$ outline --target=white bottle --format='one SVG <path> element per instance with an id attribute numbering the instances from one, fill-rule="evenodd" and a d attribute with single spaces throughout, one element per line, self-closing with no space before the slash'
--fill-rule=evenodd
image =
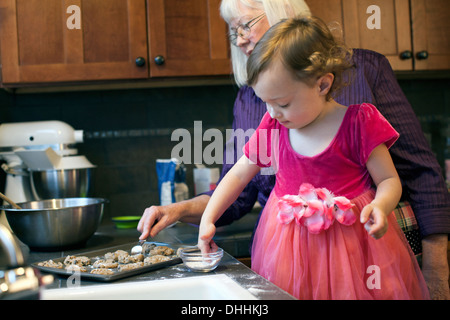
<path id="1" fill-rule="evenodd" d="M 177 165 L 175 173 L 174 193 L 175 201 L 178 202 L 189 199 L 189 189 L 186 183 L 185 184 L 186 176 L 186 167 L 182 163 Z"/>

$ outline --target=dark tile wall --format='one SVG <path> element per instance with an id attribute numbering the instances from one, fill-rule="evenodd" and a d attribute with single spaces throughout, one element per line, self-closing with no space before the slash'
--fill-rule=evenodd
<path id="1" fill-rule="evenodd" d="M 93 196 L 108 198 L 110 202 L 105 211 L 105 217 L 124 215 L 141 215 L 146 207 L 159 202 L 157 186 L 156 158 L 170 158 L 172 149 L 179 141 L 171 141 L 172 130 L 179 128 L 193 129 L 194 121 L 202 121 L 203 130 L 210 128 L 224 129 L 231 126 L 233 117 L 232 109 L 237 90 L 233 85 L 222 86 L 160 88 L 102 91 L 97 91 L 27 94 L 13 94 L 0 89 L 0 123 L 11 122 L 49 120 L 62 120 L 76 129 L 84 130 L 85 136 L 84 143 L 77 145 L 79 153 L 85 155 L 92 163 L 96 165 Z M 187 182 L 193 197 L 193 165 L 187 165 Z"/>
<path id="2" fill-rule="evenodd" d="M 110 202 L 105 211 L 105 219 L 121 215 L 140 215 L 147 206 L 159 203 L 155 163 L 157 158 L 169 158 L 173 147 L 179 142 L 171 142 L 171 132 L 177 128 L 193 129 L 194 121 L 202 120 L 203 130 L 210 128 L 218 128 L 222 130 L 231 126 L 233 117 L 232 109 L 237 90 L 233 85 L 157 88 L 102 91 L 88 91 L 24 94 L 13 94 L 0 89 L 0 123 L 9 122 L 47 120 L 58 120 L 65 121 L 76 129 L 85 130 L 85 142 L 78 145 L 79 153 L 85 155 L 96 166 L 93 196 L 108 198 Z M 418 116 L 440 164 L 444 166 L 445 149 L 449 148 L 450 130 L 449 126 L 450 110 L 450 79 L 422 80 L 407 80 L 403 79 L 399 82 Z M 187 180 L 192 197 L 193 193 L 192 165 L 188 165 Z"/>
<path id="3" fill-rule="evenodd" d="M 445 170 L 445 159 L 450 159 L 450 79 L 417 79 L 411 80 L 403 79 L 399 80 L 399 84 L 410 102 L 416 114 L 420 121 L 423 130 L 443 170 Z"/>

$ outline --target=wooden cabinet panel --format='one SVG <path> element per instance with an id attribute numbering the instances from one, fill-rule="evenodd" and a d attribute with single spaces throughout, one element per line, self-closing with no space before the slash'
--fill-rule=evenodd
<path id="1" fill-rule="evenodd" d="M 411 11 L 413 31 L 413 37 L 415 61 L 415 70 L 444 69 L 450 69 L 450 1 L 446 0 L 411 0 Z"/>
<path id="2" fill-rule="evenodd" d="M 318 17 L 328 24 L 331 29 L 335 29 L 336 33 L 335 36 L 338 35 L 343 36 L 343 19 L 342 0 L 305 0 L 309 7 L 312 14 Z"/>
<path id="3" fill-rule="evenodd" d="M 128 30 L 127 2 L 119 0 L 107 0 L 97 1 L 83 1 L 83 13 L 84 30 L 83 34 L 84 46 L 83 51 L 85 63 L 107 62 L 127 61 L 131 58 L 128 51 L 130 42 Z M 140 31 L 145 33 L 145 29 Z M 134 20 L 132 17 L 129 18 Z"/>
<path id="4" fill-rule="evenodd" d="M 329 25 L 331 29 L 335 29 L 334 33 L 341 36 L 348 47 L 353 48 L 362 48 L 376 51 L 385 55 L 389 60 L 394 69 L 399 70 L 412 70 L 412 59 L 401 60 L 400 54 L 405 51 L 411 50 L 411 38 L 408 0 L 306 0 L 309 6 L 313 15 L 317 15 Z M 381 28 L 377 29 L 367 28 L 367 22 L 371 14 L 366 12 L 371 5 L 376 5 L 380 8 Z M 336 29 L 340 28 L 340 34 Z"/>
<path id="5" fill-rule="evenodd" d="M 229 44 L 226 36 L 227 32 L 226 24 L 220 16 L 219 11 L 220 0 L 148 0 L 148 21 L 150 77 L 173 76 L 222 75 L 231 73 L 231 66 L 229 54 Z"/>
<path id="6" fill-rule="evenodd" d="M 136 67 L 135 58 L 140 57 L 147 57 L 146 19 L 145 0 L 0 0 L 0 39 L 2 63 L 2 83 L 25 83 L 113 79 L 148 78 L 148 67 Z M 66 24 L 72 13 L 66 10 L 71 4 L 80 7 L 81 28 L 70 29 Z"/>
<path id="7" fill-rule="evenodd" d="M 449 33 L 450 27 L 450 1 L 445 0 L 316 0 L 306 0 L 313 14 L 319 16 L 333 28 L 340 24 L 346 45 L 352 48 L 361 48 L 373 50 L 385 55 L 390 62 L 394 70 L 428 70 L 437 69 L 441 70 L 450 69 L 450 37 Z M 376 6 L 379 13 L 379 28 L 372 28 L 368 25 L 374 12 L 371 6 Z"/>
<path id="8" fill-rule="evenodd" d="M 353 48 L 363 48 L 376 51 L 385 55 L 388 59 L 395 70 L 412 70 L 412 59 L 401 59 L 401 53 L 406 51 L 411 50 L 411 38 L 408 0 L 343 0 L 344 28 L 345 40 L 347 45 Z M 369 28 L 371 15 L 378 13 L 367 9 L 374 4 L 379 10 L 379 28 Z"/>
<path id="9" fill-rule="evenodd" d="M 64 58 L 62 54 L 64 52 L 63 33 L 63 29 L 62 2 L 43 0 L 45 9 L 40 12 L 35 11 L 38 6 L 42 5 L 40 0 L 32 0 L 28 1 L 17 1 L 16 7 L 17 23 L 17 31 L 19 48 L 18 55 L 20 65 L 30 65 L 54 63 L 64 63 Z"/>

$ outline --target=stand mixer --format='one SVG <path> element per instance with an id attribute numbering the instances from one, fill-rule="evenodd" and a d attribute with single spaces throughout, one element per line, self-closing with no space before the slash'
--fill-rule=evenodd
<path id="1" fill-rule="evenodd" d="M 78 151 L 74 148 L 74 144 L 83 142 L 83 130 L 74 130 L 70 125 L 60 121 L 38 121 L 34 122 L 5 123 L 0 125 L 0 159 L 7 161 L 1 167 L 6 173 L 5 195 L 17 203 L 43 199 L 39 192 L 36 180 L 39 176 L 39 184 L 44 184 L 44 189 L 53 188 L 53 193 L 66 192 L 67 182 L 61 183 L 60 173 L 83 169 L 88 180 L 90 180 L 90 171 L 94 166 L 83 156 L 76 155 Z M 83 195 L 70 195 L 74 196 L 87 196 L 89 184 L 84 188 Z M 38 174 L 47 174 L 45 181 Z M 44 197 L 53 195 L 47 192 Z M 72 174 L 68 181 L 74 179 Z M 53 177 L 53 181 L 47 177 Z"/>

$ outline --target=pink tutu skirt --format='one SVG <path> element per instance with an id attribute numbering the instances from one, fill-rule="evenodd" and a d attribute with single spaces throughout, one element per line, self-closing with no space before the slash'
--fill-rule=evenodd
<path id="1" fill-rule="evenodd" d="M 374 191 L 370 190 L 351 201 L 356 205 L 353 209 L 358 221 L 348 227 L 335 221 L 328 229 L 318 234 L 311 234 L 306 227 L 298 224 L 294 221 L 288 224 L 279 223 L 276 217 L 278 212 L 278 197 L 272 192 L 265 207 L 255 234 L 252 250 L 252 269 L 298 299 L 338 300 L 349 299 L 372 300 L 390 300 L 429 299 L 428 290 L 417 261 L 393 214 L 388 217 L 389 228 L 385 235 L 377 240 L 369 236 L 363 225 L 359 221 L 359 215 L 363 207 L 374 199 Z"/>

